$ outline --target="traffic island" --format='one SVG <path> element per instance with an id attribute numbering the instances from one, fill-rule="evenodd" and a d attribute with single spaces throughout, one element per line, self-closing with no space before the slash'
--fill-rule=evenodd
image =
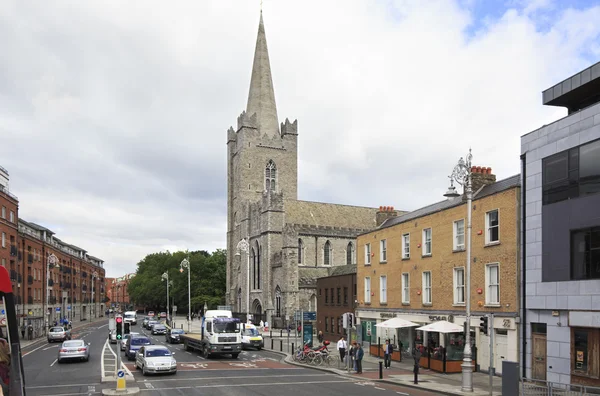
<path id="1" fill-rule="evenodd" d="M 103 389 L 102 392 L 103 395 L 135 395 L 140 394 L 140 388 L 138 387 L 129 387 L 131 388 L 121 389 Z"/>

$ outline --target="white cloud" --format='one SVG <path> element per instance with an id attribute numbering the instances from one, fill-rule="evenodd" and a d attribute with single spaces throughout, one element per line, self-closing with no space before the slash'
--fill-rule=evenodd
<path id="1" fill-rule="evenodd" d="M 11 0 L 0 9 L 0 42 L 4 50 L 0 71 L 0 162 L 11 172 L 11 190 L 21 198 L 21 217 L 53 228 L 59 238 L 87 249 L 91 254 L 105 259 L 109 276 L 131 271 L 144 255 L 162 249 L 213 249 L 225 247 L 225 206 L 226 130 L 245 107 L 258 22 L 257 3 L 228 0 L 195 2 L 121 1 L 60 1 L 49 3 Z M 370 206 L 389 205 L 410 210 L 440 199 L 447 186 L 447 175 L 457 160 L 472 146 L 475 164 L 491 166 L 500 179 L 519 172 L 519 136 L 567 113 L 563 110 L 541 106 L 541 91 L 588 65 L 598 53 L 600 7 L 578 10 L 562 10 L 560 2 L 538 1 L 518 2 L 495 18 L 470 12 L 475 2 L 431 1 L 264 1 L 264 15 L 280 120 L 299 120 L 299 198 Z M 472 36 L 468 27 L 478 18 L 484 21 Z M 544 30 L 538 27 L 540 12 L 547 10 Z"/>

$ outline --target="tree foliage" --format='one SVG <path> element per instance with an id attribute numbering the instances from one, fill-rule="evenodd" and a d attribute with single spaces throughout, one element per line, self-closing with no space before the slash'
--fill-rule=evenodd
<path id="1" fill-rule="evenodd" d="M 174 252 L 162 252 L 149 254 L 137 264 L 136 274 L 129 282 L 128 290 L 131 301 L 136 305 L 158 310 L 166 306 L 166 281 L 162 281 L 162 274 L 167 272 L 171 283 L 169 291 L 172 305 L 173 300 L 180 313 L 188 313 L 188 277 L 187 268 L 180 272 L 180 264 L 186 257 L 190 263 L 190 279 L 192 312 L 198 312 L 205 304 L 212 309 L 225 302 L 226 278 L 226 251 L 219 249 L 211 254 L 205 251 L 186 252 L 182 251 Z"/>

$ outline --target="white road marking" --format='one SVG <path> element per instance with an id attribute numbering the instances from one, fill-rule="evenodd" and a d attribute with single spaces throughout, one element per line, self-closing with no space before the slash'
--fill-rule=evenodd
<path id="1" fill-rule="evenodd" d="M 243 376 L 228 376 L 225 378 L 222 376 L 209 377 L 195 378 L 187 378 L 183 377 L 175 378 L 164 378 L 153 380 L 143 380 L 146 382 L 159 382 L 182 381 L 201 381 L 220 380 L 227 379 L 225 380 L 238 379 L 249 379 L 247 378 L 255 379 L 257 375 L 247 375 Z M 294 375 L 294 378 L 301 377 L 328 377 L 332 374 L 301 374 L 299 375 Z M 260 378 L 289 378 L 289 375 L 261 375 Z M 206 371 L 222 371 L 222 368 L 211 370 Z"/>
<path id="2" fill-rule="evenodd" d="M 58 347 L 58 345 L 53 345 L 48 347 L 47 347 L 43 349 L 44 351 L 47 350 Z"/>
<path id="3" fill-rule="evenodd" d="M 375 387 L 373 388 L 376 389 L 385 391 L 386 389 L 385 388 Z"/>
<path id="4" fill-rule="evenodd" d="M 108 342 L 108 338 L 107 338 L 103 347 L 102 353 L 101 364 L 101 377 L 104 378 L 105 376 L 105 365 L 104 361 L 105 357 L 104 357 Z"/>
<path id="5" fill-rule="evenodd" d="M 100 326 L 96 329 L 100 329 L 106 326 L 108 326 L 108 324 L 106 324 L 101 326 Z"/>
<path id="6" fill-rule="evenodd" d="M 68 385 L 53 385 L 33 386 L 28 386 L 25 388 L 30 389 L 35 389 L 50 388 L 54 388 L 73 387 L 77 387 L 90 386 L 90 384 L 70 384 Z M 101 384 L 95 383 L 91 385 L 99 385 Z"/>
<path id="7" fill-rule="evenodd" d="M 395 392 L 398 394 L 406 396 L 411 396 L 407 393 L 401 392 Z"/>
<path id="8" fill-rule="evenodd" d="M 55 359 L 52 363 L 51 365 L 50 363 L 50 367 L 52 367 L 57 361 L 57 359 Z"/>
<path id="9" fill-rule="evenodd" d="M 223 388 L 230 387 L 234 388 L 241 387 L 247 387 L 258 386 L 262 387 L 269 386 L 295 385 L 310 384 L 319 384 L 342 383 L 347 383 L 348 379 L 344 379 L 345 380 L 323 381 L 292 382 L 270 383 L 242 384 L 218 384 L 204 385 L 194 386 L 193 388 L 197 389 L 204 388 Z M 185 389 L 181 387 L 173 387 L 171 388 L 155 388 L 155 390 L 163 391 L 168 390 L 172 390 Z M 140 389 L 140 391 L 146 391 L 149 389 Z M 191 386 L 186 388 L 192 388 Z"/>
<path id="10" fill-rule="evenodd" d="M 145 385 L 147 389 L 154 389 L 154 388 L 153 384 L 149 383 L 150 382 L 145 382 L 144 385 Z"/>

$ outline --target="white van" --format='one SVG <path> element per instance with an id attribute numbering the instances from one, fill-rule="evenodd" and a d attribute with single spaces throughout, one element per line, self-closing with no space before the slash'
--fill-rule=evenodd
<path id="1" fill-rule="evenodd" d="M 129 325 L 136 325 L 137 323 L 137 312 L 135 311 L 126 311 L 123 316 L 124 320 L 124 322 L 129 323 L 131 324 Z"/>
<path id="2" fill-rule="evenodd" d="M 252 324 L 249 323 L 241 325 L 243 329 L 242 334 L 242 349 L 251 348 L 255 348 L 260 351 L 264 346 L 264 341 L 257 327 Z"/>

